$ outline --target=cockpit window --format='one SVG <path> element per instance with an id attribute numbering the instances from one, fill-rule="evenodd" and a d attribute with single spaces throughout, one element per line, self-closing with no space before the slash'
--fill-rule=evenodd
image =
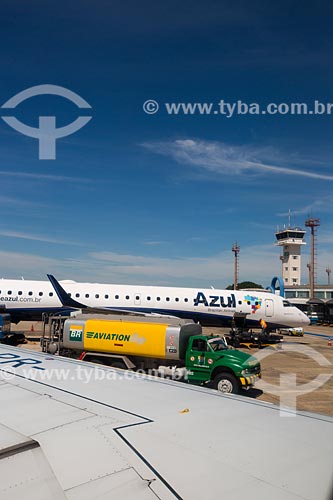
<path id="1" fill-rule="evenodd" d="M 289 301 L 285 300 L 283 300 L 283 306 L 286 307 L 292 307 L 292 305 Z"/>

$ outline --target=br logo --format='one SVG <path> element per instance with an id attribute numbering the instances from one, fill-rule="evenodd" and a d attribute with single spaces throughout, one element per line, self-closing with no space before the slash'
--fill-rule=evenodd
<path id="1" fill-rule="evenodd" d="M 81 342 L 82 340 L 82 329 L 73 327 L 71 328 L 70 329 L 69 336 L 69 340 L 72 341 L 76 341 Z"/>
<path id="2" fill-rule="evenodd" d="M 80 116 L 71 123 L 63 127 L 56 128 L 56 116 L 39 116 L 39 127 L 35 128 L 27 125 L 12 116 L 2 116 L 2 118 L 10 127 L 27 136 L 38 139 L 39 143 L 39 159 L 44 160 L 52 160 L 56 159 L 56 139 L 65 137 L 74 133 L 86 125 L 91 120 L 92 116 Z M 91 109 L 91 106 L 82 98 L 77 94 L 63 87 L 49 84 L 35 86 L 18 93 L 1 106 L 2 109 L 14 109 L 22 102 L 32 97 L 43 95 L 55 95 L 60 96 L 76 104 L 79 109 Z"/>

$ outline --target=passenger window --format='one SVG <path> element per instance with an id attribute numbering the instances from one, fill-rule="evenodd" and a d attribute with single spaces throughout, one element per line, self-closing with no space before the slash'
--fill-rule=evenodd
<path id="1" fill-rule="evenodd" d="M 18 291 L 18 295 L 22 295 L 22 291 Z M 0 293 L 1 293 L 1 292 L 0 291 Z"/>
<path id="2" fill-rule="evenodd" d="M 188 302 L 188 298 L 186 298 L 185 297 L 184 302 Z"/>
<path id="3" fill-rule="evenodd" d="M 31 292 L 30 290 L 28 293 L 29 296 L 32 296 L 33 294 L 32 290 Z"/>
<path id="4" fill-rule="evenodd" d="M 166 297 L 166 301 L 170 301 L 170 298 L 168 297 Z"/>
<path id="5" fill-rule="evenodd" d="M 115 299 L 119 299 L 119 295 L 115 295 Z"/>
<path id="6" fill-rule="evenodd" d="M 105 299 L 108 299 L 109 297 L 110 296 L 106 294 L 105 297 Z"/>
<path id="7" fill-rule="evenodd" d="M 150 301 L 151 299 L 151 297 L 149 295 L 147 298 L 147 301 Z"/>
<path id="8" fill-rule="evenodd" d="M 160 301 L 161 300 L 160 297 L 156 297 L 158 298 L 155 300 Z"/>
<path id="9" fill-rule="evenodd" d="M 80 294 L 78 293 L 76 293 L 75 297 L 79 298 L 80 296 Z"/>
<path id="10" fill-rule="evenodd" d="M 127 294 L 125 298 L 127 299 L 125 300 L 127 300 L 131 299 L 130 298 Z"/>
<path id="11" fill-rule="evenodd" d="M 85 298 L 89 298 L 89 294 L 85 294 Z"/>
<path id="12" fill-rule="evenodd" d="M 179 298 L 175 298 L 175 301 L 178 302 L 179 302 Z"/>
<path id="13" fill-rule="evenodd" d="M 8 291 L 7 294 L 10 295 L 12 294 L 12 291 Z"/>
<path id="14" fill-rule="evenodd" d="M 95 298 L 98 299 L 99 298 L 99 294 L 95 294 Z"/>
<path id="15" fill-rule="evenodd" d="M 192 350 L 197 351 L 206 351 L 207 349 L 207 344 L 205 340 L 201 339 L 195 339 L 192 344 Z"/>
<path id="16" fill-rule="evenodd" d="M 43 296 L 43 292 L 39 292 L 39 296 Z"/>
<path id="17" fill-rule="evenodd" d="M 49 296 L 52 297 L 53 296 L 53 292 L 49 292 Z"/>

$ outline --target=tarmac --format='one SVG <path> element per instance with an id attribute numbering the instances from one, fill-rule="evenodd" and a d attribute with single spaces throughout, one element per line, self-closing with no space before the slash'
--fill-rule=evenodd
<path id="1" fill-rule="evenodd" d="M 308 326 L 303 337 L 283 335 L 283 341 L 277 346 L 261 349 L 240 349 L 260 358 L 262 369 L 262 378 L 253 389 L 242 391 L 242 395 L 282 406 L 304 411 L 333 416 L 333 327 L 325 326 Z M 28 342 L 21 346 L 33 350 L 40 351 L 39 339 L 42 331 L 42 322 L 21 322 L 17 325 L 12 325 L 12 331 L 21 332 L 25 334 Z M 222 334 L 228 333 L 229 329 L 213 328 L 204 328 L 204 333 Z"/>

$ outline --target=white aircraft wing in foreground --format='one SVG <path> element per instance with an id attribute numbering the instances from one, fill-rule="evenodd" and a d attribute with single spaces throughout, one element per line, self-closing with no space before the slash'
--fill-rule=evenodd
<path id="1" fill-rule="evenodd" d="M 0 499 L 5 500 L 31 499 L 36 500 L 61 499 L 75 500 L 120 499 L 252 500 L 329 500 L 331 492 L 333 457 L 332 419 L 308 414 L 292 414 L 272 405 L 233 395 L 222 395 L 215 391 L 81 362 L 0 345 Z"/>

